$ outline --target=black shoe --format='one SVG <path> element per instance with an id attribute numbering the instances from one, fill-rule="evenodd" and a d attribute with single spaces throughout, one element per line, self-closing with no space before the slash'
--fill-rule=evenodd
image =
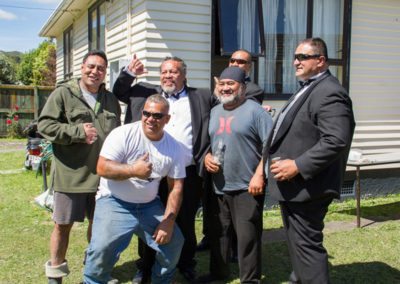
<path id="1" fill-rule="evenodd" d="M 209 242 L 207 237 L 203 237 L 199 243 L 196 248 L 197 251 L 204 251 L 209 249 Z"/>
<path id="2" fill-rule="evenodd" d="M 208 274 L 200 276 L 196 279 L 195 283 L 210 283 L 216 281 L 220 281 L 225 280 L 227 279 L 223 277 L 219 277 L 212 274 Z"/>
<path id="3" fill-rule="evenodd" d="M 48 284 L 61 284 L 62 282 L 62 278 L 48 278 Z"/>
<path id="4" fill-rule="evenodd" d="M 192 283 L 196 278 L 196 272 L 194 267 L 186 267 L 184 268 L 180 268 L 179 270 L 182 276 L 188 281 Z"/>
<path id="5" fill-rule="evenodd" d="M 145 272 L 141 270 L 137 270 L 137 271 L 133 279 L 132 280 L 132 284 L 143 284 L 150 283 L 151 278 L 151 274 Z"/>

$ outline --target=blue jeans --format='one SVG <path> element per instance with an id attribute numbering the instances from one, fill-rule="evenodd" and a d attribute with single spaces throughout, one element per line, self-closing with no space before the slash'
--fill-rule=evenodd
<path id="1" fill-rule="evenodd" d="M 161 202 L 158 198 L 148 203 L 131 203 L 120 200 L 112 196 L 108 196 L 97 199 L 92 230 L 92 238 L 87 251 L 87 257 L 84 272 L 84 283 L 90 284 L 105 283 L 111 279 L 111 271 L 118 260 L 120 255 L 128 246 L 134 233 L 145 242 L 149 246 L 156 251 L 156 261 L 152 269 L 152 283 L 171 283 L 174 275 L 184 241 L 182 234 L 177 225 L 174 226 L 173 234 L 169 243 L 162 245 L 157 244 L 152 236 L 163 217 L 165 210 Z"/>

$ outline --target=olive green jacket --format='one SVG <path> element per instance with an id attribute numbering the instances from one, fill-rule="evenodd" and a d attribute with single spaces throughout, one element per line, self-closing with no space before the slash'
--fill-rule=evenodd
<path id="1" fill-rule="evenodd" d="M 112 129 L 120 125 L 120 116 L 121 114 L 120 105 L 116 97 L 110 92 L 106 90 L 103 83 L 99 89 L 95 111 L 89 106 L 83 96 L 80 88 L 78 79 L 74 79 L 58 86 L 49 97 L 40 115 L 38 123 L 38 128 L 39 132 L 43 137 L 52 142 L 53 149 L 52 174 L 51 185 L 55 191 L 73 193 L 84 193 L 97 191 L 99 181 L 99 177 L 96 173 L 96 167 L 98 158 L 103 142 Z M 98 133 L 98 139 L 91 145 L 85 143 L 85 134 L 83 123 L 92 122 Z"/>

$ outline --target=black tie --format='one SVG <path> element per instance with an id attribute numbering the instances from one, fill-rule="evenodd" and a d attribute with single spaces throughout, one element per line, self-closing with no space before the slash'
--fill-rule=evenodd
<path id="1" fill-rule="evenodd" d="M 170 95 L 163 91 L 165 97 L 168 98 L 172 97 L 176 99 L 177 100 L 179 99 L 181 94 L 185 91 L 185 88 L 184 88 L 179 92 L 174 94 L 170 94 Z"/>
<path id="2" fill-rule="evenodd" d="M 314 81 L 316 80 L 316 78 L 312 78 L 310 79 L 309 79 L 305 81 L 299 81 L 299 84 L 301 87 L 302 88 L 309 85 Z"/>

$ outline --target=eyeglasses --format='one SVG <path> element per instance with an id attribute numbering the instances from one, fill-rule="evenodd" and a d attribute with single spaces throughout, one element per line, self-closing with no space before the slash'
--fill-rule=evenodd
<path id="1" fill-rule="evenodd" d="M 246 64 L 249 62 L 246 60 L 242 59 L 230 58 L 229 62 L 232 64 L 234 64 L 236 62 L 238 64 Z"/>
<path id="2" fill-rule="evenodd" d="M 160 113 L 152 113 L 145 110 L 143 110 L 142 113 L 143 116 L 147 118 L 151 117 L 150 116 L 154 119 L 159 120 L 163 118 L 166 114 Z"/>
<path id="3" fill-rule="evenodd" d="M 317 58 L 321 56 L 320 54 L 315 54 L 311 55 L 305 54 L 295 54 L 294 56 L 294 60 L 302 61 L 314 58 Z"/>

